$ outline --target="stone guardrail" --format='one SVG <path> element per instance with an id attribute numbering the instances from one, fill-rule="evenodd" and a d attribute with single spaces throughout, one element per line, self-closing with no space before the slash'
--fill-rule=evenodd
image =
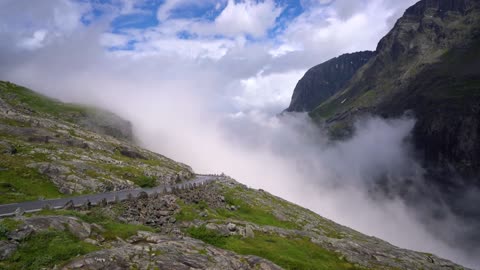
<path id="1" fill-rule="evenodd" d="M 68 204 L 73 207 L 79 207 L 85 205 L 96 205 L 102 202 L 106 202 L 108 203 L 127 200 L 132 197 L 137 197 L 140 193 L 144 192 L 149 195 L 157 193 L 160 194 L 169 193 L 177 189 L 186 189 L 193 188 L 204 185 L 210 182 L 217 180 L 218 176 L 212 175 L 205 175 L 197 174 L 195 179 L 173 185 L 162 185 L 152 188 L 141 188 L 129 190 L 124 190 L 95 194 L 85 195 L 73 197 L 56 199 L 42 200 L 24 202 L 0 205 L 0 217 L 14 216 L 16 213 L 25 212 L 27 213 L 39 211 L 43 209 L 60 209 L 64 207 Z"/>

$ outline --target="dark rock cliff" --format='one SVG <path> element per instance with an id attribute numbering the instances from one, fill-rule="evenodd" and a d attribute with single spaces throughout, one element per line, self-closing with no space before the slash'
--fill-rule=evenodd
<path id="1" fill-rule="evenodd" d="M 344 55 L 331 59 L 310 69 L 297 84 L 294 91 L 290 106 L 285 110 L 291 112 L 301 112 L 310 111 L 336 93 L 345 86 L 346 83 L 350 80 L 357 70 L 363 66 L 373 57 L 375 53 L 370 51 L 364 51 Z"/>
<path id="2" fill-rule="evenodd" d="M 319 121 L 326 121 L 332 126 L 345 126 L 361 114 L 370 113 L 388 117 L 397 117 L 408 111 L 412 111 L 417 121 L 413 134 L 413 141 L 420 157 L 428 169 L 448 168 L 479 184 L 478 175 L 480 171 L 480 132 L 479 128 L 480 78 L 480 0 L 423 0 L 408 9 L 392 29 L 379 43 L 374 57 L 361 69 L 353 77 L 342 90 L 311 112 L 312 117 Z"/>

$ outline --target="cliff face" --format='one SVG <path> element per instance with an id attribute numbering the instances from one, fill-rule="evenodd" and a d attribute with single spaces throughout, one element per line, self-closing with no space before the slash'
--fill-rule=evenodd
<path id="1" fill-rule="evenodd" d="M 344 87 L 346 83 L 350 80 L 357 70 L 367 63 L 376 53 L 369 51 L 367 51 L 349 54 L 345 54 L 311 68 L 297 84 L 294 91 L 290 106 L 285 110 L 289 112 L 303 112 L 310 111 L 327 99 L 335 94 Z"/>
<path id="2" fill-rule="evenodd" d="M 408 9 L 392 29 L 379 43 L 375 55 L 362 69 L 358 71 L 342 90 L 313 110 L 310 116 L 319 121 L 325 121 L 335 130 L 335 126 L 348 126 L 357 117 L 367 112 L 387 117 L 397 117 L 408 111 L 413 113 L 418 122 L 414 128 L 413 140 L 419 155 L 428 168 L 451 168 L 480 185 L 478 174 L 480 170 L 480 126 L 479 120 L 480 88 L 480 34 L 480 0 L 423 0 Z M 348 136 L 350 129 L 343 129 L 339 136 Z"/>

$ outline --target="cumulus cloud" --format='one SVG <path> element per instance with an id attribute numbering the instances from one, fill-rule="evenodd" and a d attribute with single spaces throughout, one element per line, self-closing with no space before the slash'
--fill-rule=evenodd
<path id="1" fill-rule="evenodd" d="M 367 1 L 363 0 L 361 1 L 335 0 L 337 1 L 330 1 L 328 6 L 323 2 L 310 6 L 304 13 L 299 16 L 287 27 L 285 32 L 278 38 L 282 41 L 281 45 L 297 46 L 298 43 L 302 44 L 305 50 L 313 50 L 320 47 L 326 55 L 340 47 L 348 52 L 374 49 L 380 36 L 384 35 L 393 25 L 392 17 L 395 21 L 407 7 L 416 2 L 416 0 L 402 1 L 375 0 Z"/>
<path id="2" fill-rule="evenodd" d="M 88 25 L 82 23 L 96 5 L 60 0 L 50 0 L 40 3 L 24 0 L 0 2 L 0 48 L 0 78 L 13 81 L 65 100 L 92 104 L 109 109 L 132 121 L 140 141 L 144 146 L 188 164 L 199 172 L 224 172 L 251 186 L 262 188 L 309 208 L 327 217 L 368 234 L 379 236 L 398 245 L 430 252 L 465 263 L 479 263 L 473 255 L 479 249 L 462 250 L 462 243 L 440 238 L 447 233 L 460 236 L 462 224 L 441 207 L 447 218 L 440 222 L 421 211 L 415 211 L 399 196 L 380 196 L 372 180 L 381 179 L 391 187 L 403 186 L 403 178 L 413 179 L 422 188 L 422 169 L 411 156 L 407 139 L 415 119 L 388 121 L 375 118 L 358 121 L 356 135 L 348 141 L 335 143 L 328 140 L 322 129 L 312 124 L 305 114 L 280 117 L 274 116 L 287 106 L 294 86 L 306 69 L 339 54 L 364 49 L 375 49 L 376 43 L 408 5 L 407 1 L 358 1 L 365 5 L 354 10 L 345 10 L 340 1 L 312 1 L 302 14 L 288 22 L 274 37 L 252 40 L 248 36 L 262 36 L 271 28 L 283 6 L 278 6 L 272 1 L 214 1 L 210 3 L 219 15 L 210 21 L 199 18 L 174 18 L 171 12 L 177 8 L 192 5 L 192 1 L 167 1 L 157 14 L 161 24 L 142 29 L 123 29 L 113 32 L 108 22 L 116 16 L 139 8 L 138 2 L 128 1 L 124 8 L 101 7 L 107 14 L 104 19 L 89 19 Z M 40 45 L 27 50 L 20 43 L 33 38 Z M 74 19 L 54 19 L 56 7 Z M 237 16 L 239 21 L 219 20 L 224 12 Z M 265 14 L 266 18 L 250 18 L 246 11 Z M 182 37 L 177 34 L 184 30 L 191 30 L 197 35 Z M 129 49 L 117 50 L 110 47 L 130 45 Z M 426 229 L 425 223 L 438 234 L 434 235 Z M 35 37 L 35 31 L 45 31 L 45 37 L 40 33 Z"/>
<path id="3" fill-rule="evenodd" d="M 248 0 L 244 2 L 239 2 L 237 3 L 233 0 L 229 0 L 227 5 L 220 15 L 215 20 L 216 28 L 220 33 L 228 35 L 249 34 L 255 37 L 260 37 L 266 34 L 267 30 L 274 26 L 275 20 L 280 14 L 282 10 L 277 6 L 273 0 L 268 0 L 261 2 L 252 1 Z"/>

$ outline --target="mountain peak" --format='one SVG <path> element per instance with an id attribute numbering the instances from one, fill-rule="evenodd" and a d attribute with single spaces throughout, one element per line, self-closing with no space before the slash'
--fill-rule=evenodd
<path id="1" fill-rule="evenodd" d="M 464 14 L 470 10 L 473 6 L 479 2 L 478 0 L 422 0 L 417 3 L 406 10 L 405 15 L 408 16 L 421 16 L 430 11 L 435 13 L 442 14 L 449 12 L 458 12 Z"/>
<path id="2" fill-rule="evenodd" d="M 366 64 L 375 54 L 375 52 L 369 51 L 360 51 L 362 52 L 348 53 L 331 59 L 308 70 L 304 77 L 298 82 L 295 88 L 290 106 L 285 110 L 289 112 L 301 112 L 310 111 L 316 107 L 319 104 L 335 94 L 339 90 L 344 87 L 346 83 L 350 80 L 357 70 Z"/>

